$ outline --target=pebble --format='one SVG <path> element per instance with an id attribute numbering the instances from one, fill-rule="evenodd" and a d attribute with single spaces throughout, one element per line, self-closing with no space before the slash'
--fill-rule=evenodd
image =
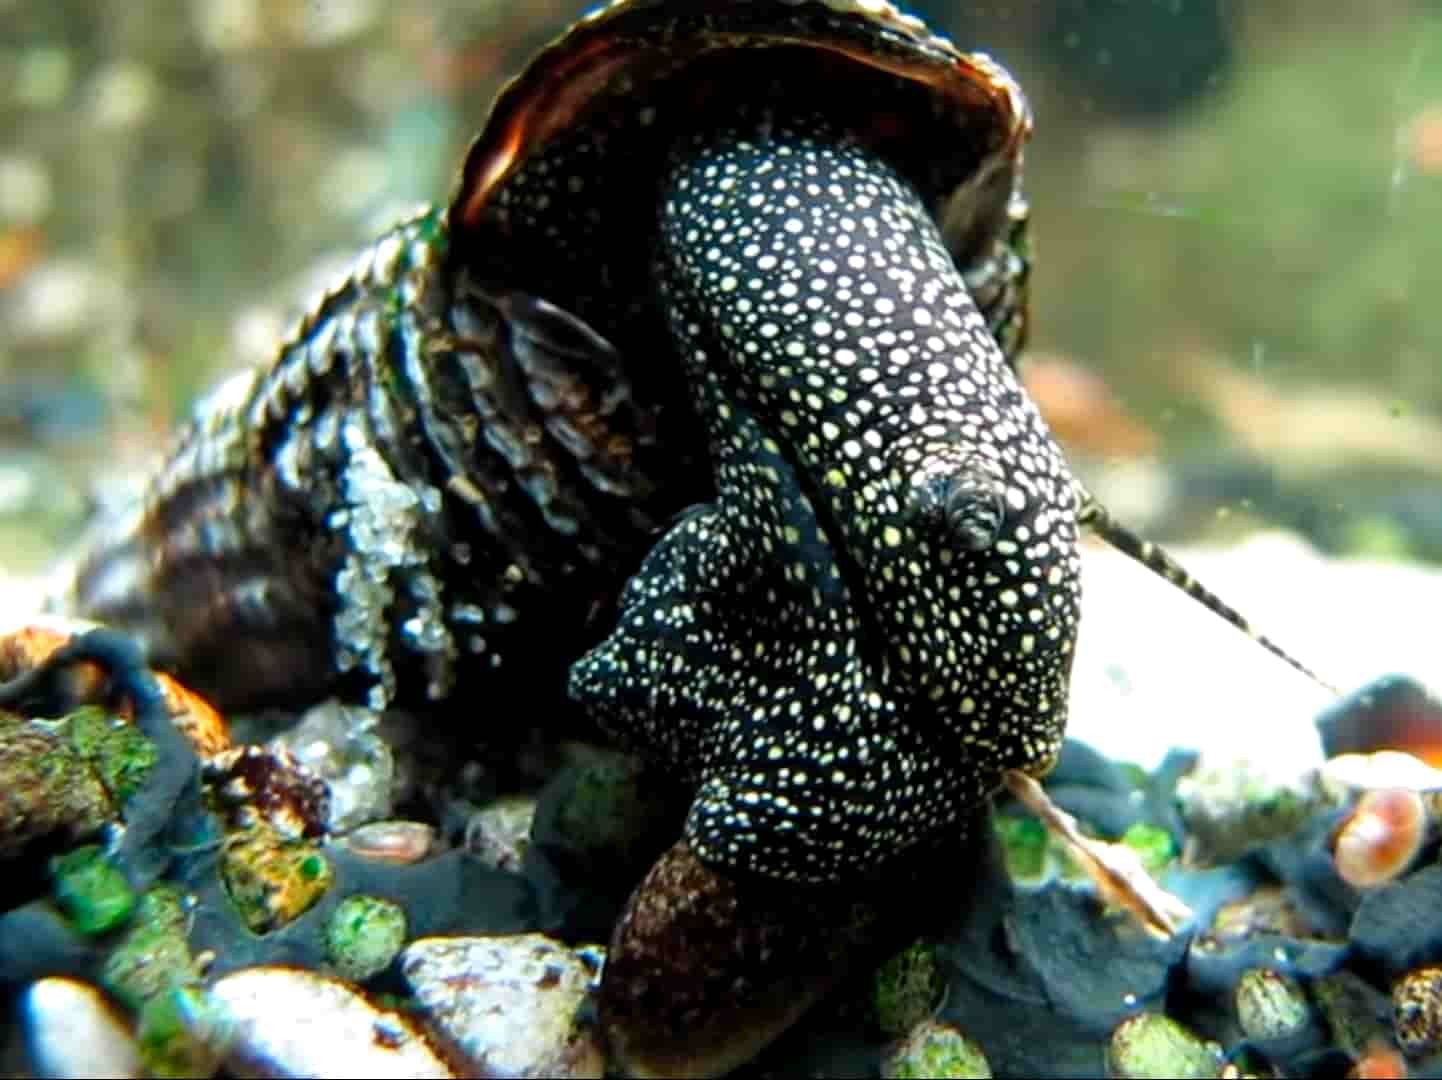
<path id="1" fill-rule="evenodd" d="M 1389 1043 L 1391 1035 L 1388 997 L 1352 971 L 1341 970 L 1314 980 L 1311 988 L 1313 997 L 1324 1020 L 1333 1044 L 1354 1058 L 1360 1058 L 1376 1045 Z"/>
<path id="2" fill-rule="evenodd" d="M 980 1047 L 951 1024 L 928 1018 L 915 1024 L 905 1037 L 883 1052 L 880 1075 L 887 1080 L 906 1080 L 926 1078 L 947 1078 L 951 1080 L 988 1080 L 993 1074 Z"/>
<path id="3" fill-rule="evenodd" d="M 218 754 L 206 763 L 205 776 L 214 794 L 218 811 L 229 828 L 240 830 L 263 824 L 287 839 L 314 838 L 327 833 L 330 817 L 330 792 L 327 784 L 286 749 L 241 744 Z"/>
<path id="4" fill-rule="evenodd" d="M 135 908 L 136 897 L 121 869 L 105 857 L 98 845 L 85 845 L 50 861 L 54 900 L 76 929 L 86 935 L 99 935 L 117 928 L 129 919 Z"/>
<path id="5" fill-rule="evenodd" d="M 72 842 L 94 836 L 117 812 L 109 793 L 61 733 L 47 725 L 0 711 L 0 859 L 15 856 L 40 839 L 63 831 Z"/>
<path id="6" fill-rule="evenodd" d="M 599 1078 L 604 1074 L 605 1058 L 596 1029 L 576 1016 L 578 1007 L 589 998 L 599 977 L 598 949 L 573 949 L 538 933 L 489 937 L 441 937 L 418 940 L 405 949 L 400 960 L 402 974 L 436 1034 L 466 1057 L 468 1069 L 485 1076 Z"/>
<path id="7" fill-rule="evenodd" d="M 239 1075 L 269 1078 L 450 1078 L 456 1075 L 406 1014 L 379 1008 L 343 981 L 302 970 L 280 967 L 256 967 L 235 972 L 218 980 L 209 995 L 224 1017 L 231 1036 L 225 1065 Z"/>
<path id="8" fill-rule="evenodd" d="M 242 832 L 233 833 L 223 845 L 219 867 L 221 880 L 236 911 L 254 933 L 263 934 L 288 925 L 318 902 L 334 882 L 334 869 L 317 844 L 308 841 L 291 839 L 263 824 Z"/>
<path id="9" fill-rule="evenodd" d="M 334 909 L 326 923 L 325 942 L 328 958 L 338 974 L 351 981 L 361 982 L 386 970 L 404 945 L 407 933 L 407 923 L 404 909 L 400 905 L 382 898 L 365 895 L 355 895 L 346 898 Z"/>
<path id="10" fill-rule="evenodd" d="M 135 915 L 109 953 L 99 972 L 100 983 L 129 1008 L 137 1010 L 175 988 L 199 983 L 199 967 L 189 948 L 188 935 L 191 911 L 182 893 L 175 886 L 164 884 L 153 887 L 138 899 Z"/>
<path id="11" fill-rule="evenodd" d="M 128 1025 L 98 988 L 73 978 L 51 977 L 34 982 L 26 992 L 22 1007 L 22 1023 L 31 1069 L 37 1077 L 102 1078 L 125 1078 L 143 1075 L 141 1057 Z"/>
<path id="12" fill-rule="evenodd" d="M 1260 760 L 1233 753 L 1203 755 L 1192 771 L 1178 782 L 1176 795 L 1188 830 L 1186 859 L 1194 865 L 1212 865 L 1234 860 L 1252 849 L 1288 834 L 1317 813 L 1340 802 L 1340 794 L 1321 784 L 1315 764 L 1286 757 Z"/>
<path id="13" fill-rule="evenodd" d="M 464 833 L 464 847 L 485 865 L 502 870 L 519 871 L 530 843 L 532 823 L 536 812 L 536 799 L 528 795 L 513 795 L 500 798 L 477 811 L 467 820 Z"/>
<path id="14" fill-rule="evenodd" d="M 1113 1032 L 1107 1051 L 1108 1076 L 1122 1080 L 1133 1078 L 1170 1077 L 1180 1080 L 1206 1080 L 1217 1076 L 1222 1064 L 1220 1048 L 1204 1041 L 1182 1025 L 1162 1014 L 1145 1012 L 1125 1019 Z"/>
<path id="15" fill-rule="evenodd" d="M 268 741 L 269 747 L 288 750 L 329 787 L 330 799 L 328 827 L 331 832 L 344 832 L 391 815 L 394 798 L 395 764 L 391 749 L 377 731 L 381 715 L 371 710 L 330 701 L 309 709 L 295 727 Z"/>
<path id="16" fill-rule="evenodd" d="M 876 973 L 873 999 L 878 1025 L 888 1034 L 901 1035 L 929 1018 L 941 1002 L 945 987 L 944 977 L 938 965 L 934 943 L 917 941 L 895 954 L 882 964 Z"/>
<path id="17" fill-rule="evenodd" d="M 658 855 L 674 838 L 677 820 L 685 805 L 674 803 L 676 792 L 634 756 L 610 750 L 598 750 L 552 776 L 538 798 L 531 829 L 532 842 L 594 882 L 627 893 Z"/>
<path id="18" fill-rule="evenodd" d="M 1442 968 L 1433 966 L 1416 969 L 1398 980 L 1392 988 L 1393 1017 L 1396 1038 L 1403 1051 L 1410 1057 L 1430 1056 L 1442 1050 Z"/>
<path id="19" fill-rule="evenodd" d="M 1234 990 L 1234 1001 L 1239 1027 L 1249 1039 L 1264 1040 L 1284 1037 L 1302 1028 L 1310 1019 L 1312 1010 L 1304 992 L 1295 980 L 1271 969 L 1253 968 L 1243 973 Z"/>

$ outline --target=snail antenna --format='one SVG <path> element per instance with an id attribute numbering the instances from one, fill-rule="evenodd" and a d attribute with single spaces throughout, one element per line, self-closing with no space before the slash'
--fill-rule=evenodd
<path id="1" fill-rule="evenodd" d="M 1073 481 L 1077 497 L 1077 522 L 1110 546 L 1150 570 L 1255 641 L 1295 670 L 1335 696 L 1341 696 L 1340 691 L 1255 628 L 1246 618 L 1199 582 L 1160 545 L 1145 540 L 1116 520 L 1104 506 L 1078 482 Z"/>

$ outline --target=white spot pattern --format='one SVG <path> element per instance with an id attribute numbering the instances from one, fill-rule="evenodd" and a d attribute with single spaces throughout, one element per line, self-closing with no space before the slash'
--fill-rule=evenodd
<path id="1" fill-rule="evenodd" d="M 623 595 L 621 626 L 572 670 L 571 690 L 617 732 L 701 781 L 686 835 L 701 858 L 782 878 L 819 883 L 867 868 L 965 815 L 996 787 L 1002 767 L 1042 770 L 1060 748 L 1079 596 L 1072 485 L 1064 459 L 986 327 L 923 205 L 902 177 L 815 122 L 802 135 L 771 125 L 758 136 L 726 135 L 684 147 L 664 190 L 658 275 L 666 310 L 707 428 L 718 472 L 718 498 L 679 523 L 650 555 Z"/>

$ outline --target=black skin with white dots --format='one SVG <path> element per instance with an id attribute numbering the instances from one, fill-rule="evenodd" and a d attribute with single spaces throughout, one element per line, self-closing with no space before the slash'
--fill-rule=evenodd
<path id="1" fill-rule="evenodd" d="M 995 343 L 919 198 L 904 178 L 816 118 L 792 125 L 767 118 L 755 126 L 682 142 L 663 187 L 656 279 L 716 462 L 719 496 L 675 525 L 626 587 L 617 631 L 572 669 L 571 691 L 615 733 L 701 782 L 685 831 L 693 851 L 715 865 L 810 883 L 868 869 L 965 815 L 992 792 L 1005 768 L 1044 772 L 1061 746 L 1079 597 L 1073 486 L 1062 454 Z"/>

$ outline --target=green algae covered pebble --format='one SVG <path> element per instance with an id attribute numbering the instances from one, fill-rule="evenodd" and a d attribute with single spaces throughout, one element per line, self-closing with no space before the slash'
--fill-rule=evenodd
<path id="1" fill-rule="evenodd" d="M 1217 1077 L 1222 1064 L 1220 1047 L 1204 1041 L 1169 1017 L 1156 1013 L 1140 1013 L 1126 1019 L 1114 1029 L 1107 1051 L 1107 1076 L 1124 1080 L 1133 1078 L 1168 1077 L 1187 1080 Z"/>
<path id="2" fill-rule="evenodd" d="M 1050 839 L 1044 826 L 1033 817 L 998 814 L 994 818 L 994 825 L 1001 843 L 1008 873 L 1015 882 L 1030 884 L 1041 884 L 1050 877 L 1054 869 L 1049 853 Z"/>
<path id="3" fill-rule="evenodd" d="M 9 712 L 0 711 L 0 857 L 15 856 L 37 839 L 61 832 L 73 842 L 89 838 L 117 816 L 115 806 L 103 785 L 65 737 L 61 724 L 30 720 Z"/>
<path id="4" fill-rule="evenodd" d="M 874 1004 L 879 1027 L 889 1035 L 900 1035 L 931 1015 L 940 1002 L 945 986 L 936 960 L 934 944 L 918 941 L 895 954 L 878 969 L 875 978 Z"/>
<path id="5" fill-rule="evenodd" d="M 156 760 L 156 748 L 134 725 L 100 708 L 87 706 L 70 714 L 67 718 L 69 740 L 79 757 L 87 763 L 116 802 L 122 805 L 140 789 Z"/>
<path id="6" fill-rule="evenodd" d="M 224 1018 L 199 986 L 185 986 L 172 989 L 151 998 L 138 1012 L 136 1023 L 136 1041 L 149 1076 L 162 1080 L 213 1076 L 219 1067 L 218 1057 L 229 1041 Z"/>
<path id="7" fill-rule="evenodd" d="M 886 1051 L 882 1058 L 881 1075 L 888 1080 L 920 1080 L 925 1077 L 941 1080 L 987 1080 L 993 1075 L 981 1049 L 952 1025 L 929 1019 L 915 1025 L 905 1037 Z"/>
<path id="8" fill-rule="evenodd" d="M 1121 837 L 1121 843 L 1135 851 L 1141 860 L 1144 867 L 1150 874 L 1155 874 L 1166 868 L 1177 856 L 1177 847 L 1170 833 L 1164 828 L 1139 822 L 1129 827 Z"/>
<path id="9" fill-rule="evenodd" d="M 160 1078 L 212 1075 L 215 1068 L 214 1053 L 205 1039 L 195 1037 L 189 1017 L 197 1007 L 190 1002 L 205 1000 L 187 936 L 188 918 L 181 892 L 170 885 L 156 885 L 140 897 L 130 926 L 105 961 L 100 977 L 102 985 L 136 1014 L 136 1040 L 148 1075 Z"/>
<path id="10" fill-rule="evenodd" d="M 180 892 L 172 886 L 159 884 L 140 896 L 133 919 L 124 936 L 107 957 L 100 975 L 102 985 L 132 1009 L 141 1010 L 145 1004 L 177 987 L 197 982 L 198 978 L 186 934 L 186 915 Z"/>
<path id="11" fill-rule="evenodd" d="M 1283 1038 L 1296 1033 L 1312 1019 L 1312 1007 L 1300 985 L 1296 981 L 1277 971 L 1254 967 L 1244 972 L 1234 988 L 1234 1004 L 1239 1026 L 1247 1038 L 1259 1040 Z"/>
<path id="12" fill-rule="evenodd" d="M 288 924 L 315 904 L 328 890 L 334 879 L 334 871 L 319 846 L 314 843 L 286 838 L 269 826 L 258 825 L 248 831 L 230 835 L 222 850 L 220 873 L 227 892 L 237 911 L 252 931 L 263 934 Z"/>
<path id="13" fill-rule="evenodd" d="M 327 954 L 337 973 L 348 980 L 359 982 L 374 976 L 387 968 L 406 942 L 407 925 L 404 910 L 392 901 L 363 894 L 348 897 L 338 905 L 326 924 L 325 939 Z"/>
<path id="14" fill-rule="evenodd" d="M 50 866 L 55 900 L 74 926 L 84 934 L 96 935 L 112 930 L 121 925 L 130 917 L 136 906 L 135 895 L 122 872 L 106 858 L 98 845 L 88 845 L 51 860 Z"/>

